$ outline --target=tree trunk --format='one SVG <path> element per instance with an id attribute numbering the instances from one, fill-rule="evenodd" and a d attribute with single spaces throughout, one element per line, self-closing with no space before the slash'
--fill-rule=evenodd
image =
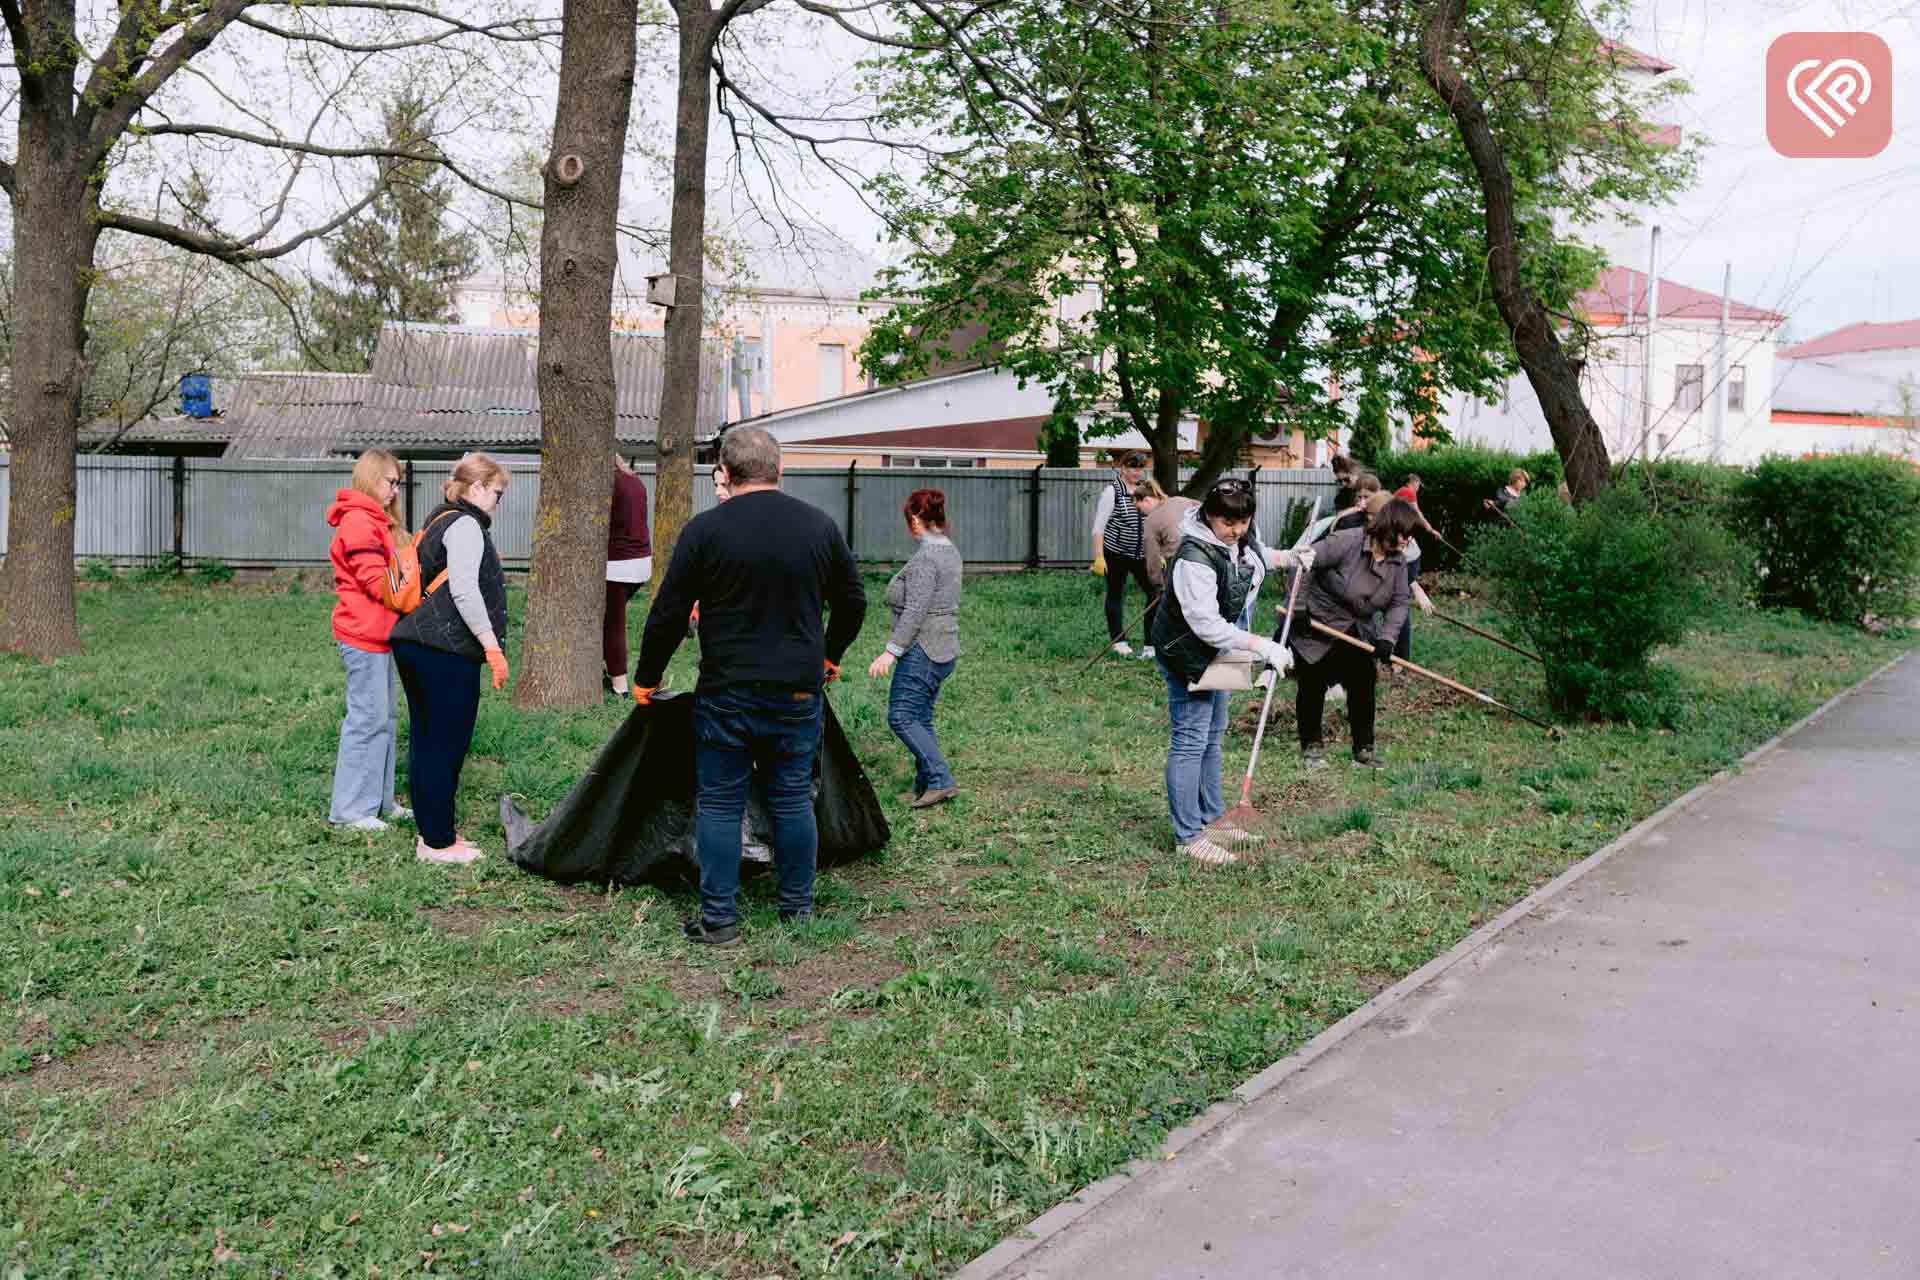
<path id="1" fill-rule="evenodd" d="M 659 413 L 653 545 L 656 580 L 665 575 L 681 530 L 692 515 L 695 440 L 701 387 L 701 350 L 704 319 L 704 233 L 713 45 L 720 19 L 701 0 L 678 2 L 679 74 L 668 270 L 677 278 L 675 303 L 666 316 L 664 343 L 665 364 Z"/>
<path id="2" fill-rule="evenodd" d="M 1481 101 L 1452 62 L 1451 55 L 1465 14 L 1465 0 L 1435 0 L 1422 29 L 1422 68 L 1427 80 L 1452 116 L 1480 179 L 1484 202 L 1488 264 L 1496 306 L 1511 335 L 1517 356 L 1543 409 L 1573 497 L 1579 503 L 1595 497 L 1610 484 L 1609 461 L 1604 440 L 1580 392 L 1577 369 L 1561 347 L 1550 316 L 1524 282 L 1520 273 L 1518 233 L 1514 212 L 1512 178 Z"/>
<path id="3" fill-rule="evenodd" d="M 612 283 L 617 259 L 616 226 L 634 73 L 637 0 L 566 0 L 561 68 L 551 156 L 545 170 L 540 341 L 537 375 L 543 422 L 541 489 L 534 527 L 527 616 L 514 704 L 523 707 L 586 705 L 600 701 L 606 543 L 612 495 L 615 391 L 611 345 Z"/>
<path id="4" fill-rule="evenodd" d="M 70 116 L 23 106 L 14 215 L 16 323 L 11 367 L 13 403 L 7 553 L 0 571 L 0 649 L 46 660 L 80 650 L 75 610 L 76 447 L 85 341 L 84 321 L 98 233 L 89 175 L 72 162 L 83 146 L 70 138 Z"/>

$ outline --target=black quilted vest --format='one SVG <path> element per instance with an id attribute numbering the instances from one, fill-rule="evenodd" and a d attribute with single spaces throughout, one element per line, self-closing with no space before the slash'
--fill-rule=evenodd
<path id="1" fill-rule="evenodd" d="M 1236 625 L 1254 584 L 1254 566 L 1237 562 L 1228 549 L 1189 535 L 1183 538 L 1167 567 L 1167 585 L 1155 613 L 1151 636 L 1157 656 L 1176 674 L 1191 682 L 1197 679 L 1219 652 L 1194 634 L 1181 609 L 1172 581 L 1175 565 L 1184 560 L 1205 564 L 1213 570 L 1217 584 L 1217 602 L 1221 618 Z M 1246 544 L 1256 556 L 1263 555 L 1258 542 L 1250 539 Z"/>
<path id="2" fill-rule="evenodd" d="M 504 646 L 507 626 L 506 590 L 502 566 L 490 536 L 491 517 L 464 501 L 439 505 L 430 515 L 418 550 L 423 582 L 430 583 L 448 565 L 443 536 L 462 514 L 476 519 L 483 533 L 483 551 L 478 577 L 479 589 L 497 640 Z M 391 638 L 410 641 L 432 648 L 481 661 L 484 655 L 478 639 L 466 625 L 453 601 L 450 584 L 443 584 L 424 598 L 418 608 L 397 621 Z M 446 519 L 438 518 L 449 511 L 459 514 Z"/>

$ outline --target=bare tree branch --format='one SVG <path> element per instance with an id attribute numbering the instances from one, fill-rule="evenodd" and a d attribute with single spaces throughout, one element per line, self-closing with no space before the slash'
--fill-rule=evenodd
<path id="1" fill-rule="evenodd" d="M 350 222 L 373 203 L 388 188 L 383 181 L 374 185 L 363 197 L 327 223 L 301 232 L 279 244 L 263 248 L 248 247 L 230 237 L 194 231 L 158 219 L 142 217 L 122 211 L 102 209 L 98 217 L 98 226 L 146 236 L 225 262 L 236 264 L 280 257 L 313 240 L 323 238 Z"/>
<path id="2" fill-rule="evenodd" d="M 143 136 L 212 136 L 270 149 L 334 159 L 379 159 L 430 163 L 442 167 L 470 188 L 508 203 L 536 209 L 541 207 L 540 202 L 493 186 L 472 175 L 438 151 L 424 152 L 390 146 L 372 145 L 333 147 L 243 132 L 213 125 L 165 123 L 141 127 L 136 131 Z"/>
<path id="3" fill-rule="evenodd" d="M 198 18 L 188 25 L 142 73 L 114 91 L 102 77 L 120 74 L 105 57 L 98 63 L 76 114 L 85 113 L 90 162 L 96 164 L 104 160 L 142 108 L 182 67 L 205 50 L 247 6 L 250 0 L 213 0 Z M 156 35 L 176 24 L 178 19 L 129 42 L 124 51 L 128 69 L 146 61 Z"/>
<path id="4" fill-rule="evenodd" d="M 549 41 L 561 35 L 558 26 L 530 31 L 524 29 L 532 25 L 529 19 L 515 19 L 474 27 L 459 23 L 434 34 L 403 40 L 370 44 L 350 42 L 318 32 L 303 32 L 277 26 L 243 15 L 236 19 L 237 24 L 258 30 L 285 40 L 320 44 L 340 51 L 356 53 L 378 53 L 433 46 L 465 34 L 480 34 L 504 43 Z M 516 34 L 501 34 L 511 30 Z"/>

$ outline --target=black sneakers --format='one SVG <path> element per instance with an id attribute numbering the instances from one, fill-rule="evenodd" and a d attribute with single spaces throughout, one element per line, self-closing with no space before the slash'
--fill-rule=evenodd
<path id="1" fill-rule="evenodd" d="M 1382 767 L 1378 762 L 1373 747 L 1367 747 L 1356 750 L 1353 754 L 1353 763 L 1355 767 L 1376 770 Z"/>

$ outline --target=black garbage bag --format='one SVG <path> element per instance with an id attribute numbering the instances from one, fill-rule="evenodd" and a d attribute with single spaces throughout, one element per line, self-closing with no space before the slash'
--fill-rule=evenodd
<path id="1" fill-rule="evenodd" d="M 693 845 L 694 776 L 693 695 L 667 694 L 631 711 L 581 780 L 542 822 L 536 823 L 506 794 L 499 803 L 510 859 L 524 869 L 565 884 L 576 882 L 675 885 L 697 881 L 698 866 Z M 823 732 L 814 772 L 814 805 L 819 834 L 818 861 L 823 866 L 849 861 L 883 847 L 891 835 L 875 791 L 828 703 L 823 710 Z M 743 870 L 771 864 L 770 821 L 756 786 L 743 825 Z"/>

